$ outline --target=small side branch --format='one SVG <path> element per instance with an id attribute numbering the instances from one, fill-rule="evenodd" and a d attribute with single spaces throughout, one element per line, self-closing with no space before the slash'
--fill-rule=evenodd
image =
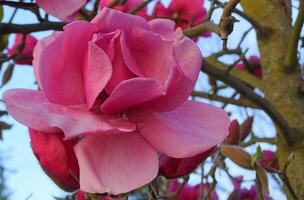
<path id="1" fill-rule="evenodd" d="M 300 39 L 300 36 L 304 21 L 304 1 L 300 1 L 299 9 L 299 13 L 296 20 L 295 24 L 289 36 L 289 41 L 287 49 L 287 54 L 285 60 L 285 66 L 288 71 L 292 68 L 297 64 L 297 55 L 298 43 Z"/>

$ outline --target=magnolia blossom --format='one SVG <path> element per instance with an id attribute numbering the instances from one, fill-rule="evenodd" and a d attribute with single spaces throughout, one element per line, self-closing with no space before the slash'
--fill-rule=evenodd
<path id="1" fill-rule="evenodd" d="M 248 70 L 253 74 L 259 78 L 262 78 L 263 74 L 262 69 L 260 62 L 260 58 L 256 56 L 250 56 L 248 60 L 250 65 L 249 67 L 253 68 L 251 69 L 247 69 L 245 65 L 241 62 L 237 63 L 235 66 L 236 69 L 243 70 Z"/>
<path id="2" fill-rule="evenodd" d="M 178 195 L 178 200 L 199 200 L 200 198 L 201 185 L 199 184 L 192 186 L 188 184 L 186 184 L 181 190 Z M 169 184 L 168 192 L 176 192 L 179 187 L 181 184 L 176 180 L 172 182 L 171 182 L 170 186 Z M 219 198 L 215 190 L 214 189 L 211 193 L 210 200 L 218 200 Z M 204 184 L 203 187 L 205 197 L 208 193 L 209 187 L 208 189 L 208 184 Z"/>
<path id="3" fill-rule="evenodd" d="M 192 26 L 198 25 L 199 24 L 203 22 L 207 15 L 207 11 L 204 7 L 204 0 L 192 0 L 190 4 L 189 1 L 181 0 L 172 0 L 167 9 L 159 0 L 156 4 L 153 11 L 153 15 L 156 17 L 167 18 L 174 20 L 176 23 L 176 27 L 181 27 L 182 29 L 186 29 Z M 210 32 L 206 33 L 204 33 L 201 35 L 206 37 L 210 36 Z"/>
<path id="4" fill-rule="evenodd" d="M 37 3 L 39 7 L 40 7 L 47 13 L 64 21 L 69 21 L 73 20 L 75 15 L 80 8 L 88 1 L 86 0 L 60 0 L 62 1 L 54 0 L 36 0 Z"/>
<path id="5" fill-rule="evenodd" d="M 16 35 L 13 46 L 12 47 L 8 49 L 8 54 L 11 56 L 16 55 L 14 59 L 14 61 L 16 64 L 27 65 L 31 65 L 32 63 L 32 59 L 34 48 L 37 43 L 37 39 L 31 35 L 29 34 L 24 36 L 21 34 L 16 34 Z M 23 45 L 23 41 L 24 39 L 24 43 Z"/>
<path id="6" fill-rule="evenodd" d="M 144 2 L 141 0 L 127 0 L 124 4 L 120 5 L 117 5 L 113 7 L 113 9 L 128 13 L 129 12 L 141 3 Z M 145 6 L 136 13 L 136 15 L 141 16 L 147 19 L 149 19 L 149 18 L 147 14 L 147 7 Z M 99 4 L 100 9 L 101 8 L 107 7 L 114 1 L 112 0 L 101 0 Z"/>
<path id="7" fill-rule="evenodd" d="M 203 153 L 212 147 L 222 142 L 228 133 L 229 121 L 228 115 L 222 110 L 207 104 L 187 100 L 198 77 L 202 62 L 202 56 L 198 48 L 193 41 L 184 36 L 181 29 L 174 30 L 175 25 L 173 21 L 162 19 L 156 19 L 148 22 L 143 18 L 104 8 L 91 22 L 79 21 L 66 25 L 63 32 L 56 32 L 40 41 L 35 48 L 33 64 L 36 77 L 41 90 L 17 89 L 9 90 L 4 93 L 4 100 L 8 111 L 17 121 L 42 134 L 52 135 L 64 132 L 64 141 L 77 140 L 73 148 L 79 165 L 79 182 L 81 190 L 90 193 L 99 193 L 118 194 L 128 192 L 150 182 L 158 175 L 159 163 L 159 153 L 175 158 L 187 158 Z M 59 141 L 57 146 L 62 146 Z"/>

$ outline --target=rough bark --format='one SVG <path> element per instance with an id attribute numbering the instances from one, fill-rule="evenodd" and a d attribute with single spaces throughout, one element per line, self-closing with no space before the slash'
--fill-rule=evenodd
<path id="1" fill-rule="evenodd" d="M 304 96 L 300 94 L 299 88 L 300 84 L 300 69 L 298 66 L 294 66 L 292 70 L 287 72 L 284 66 L 284 60 L 286 55 L 286 51 L 288 43 L 288 36 L 292 29 L 290 13 L 291 7 L 289 0 L 243 0 L 242 3 L 245 13 L 251 17 L 260 24 L 267 33 L 266 35 L 258 34 L 258 43 L 261 56 L 264 75 L 263 77 L 265 84 L 265 93 L 266 99 L 272 103 L 284 117 L 294 131 L 292 137 L 295 143 L 292 146 L 287 144 L 284 140 L 279 131 L 278 132 L 278 151 L 280 162 L 280 166 L 282 167 L 288 158 L 291 152 L 295 152 L 295 159 L 290 164 L 287 171 L 287 174 L 294 189 L 299 199 L 304 199 L 304 143 L 302 139 L 304 134 Z M 287 191 L 288 199 L 292 199 L 290 195 Z"/>

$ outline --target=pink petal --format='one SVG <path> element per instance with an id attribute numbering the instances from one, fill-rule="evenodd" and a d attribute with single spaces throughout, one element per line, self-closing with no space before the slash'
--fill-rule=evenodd
<path id="1" fill-rule="evenodd" d="M 163 36 L 167 39 L 170 39 L 174 33 L 175 26 L 175 22 L 171 20 L 167 19 L 158 18 L 151 20 L 148 22 L 153 31 Z"/>
<path id="2" fill-rule="evenodd" d="M 177 29 L 175 33 L 174 44 L 175 48 L 175 52 L 178 63 L 181 69 L 187 78 L 188 77 L 192 82 L 193 86 L 195 84 L 203 62 L 202 55 L 197 45 L 190 39 L 184 35 L 181 29 Z"/>
<path id="3" fill-rule="evenodd" d="M 191 157 L 206 151 L 212 147 L 222 142 L 228 133 L 228 128 L 230 123 L 228 115 L 223 110 L 207 104 L 192 101 L 188 101 L 170 112 L 160 113 L 142 109 L 135 109 L 129 113 L 131 121 L 137 124 L 137 129 L 142 136 L 157 149 L 161 152 L 171 157 L 180 158 Z"/>
<path id="4" fill-rule="evenodd" d="M 88 41 L 92 39 L 93 31 L 92 26 L 87 22 L 75 22 L 66 26 L 61 34 L 56 33 L 51 36 L 39 41 L 34 52 L 34 60 L 33 62 L 36 76 L 40 85 L 40 86 L 45 93 L 47 97 L 51 102 L 66 105 L 80 104 L 85 102 L 85 95 L 82 70 L 87 53 L 88 45 Z"/>
<path id="5" fill-rule="evenodd" d="M 104 7 L 101 11 L 91 22 L 91 23 L 95 25 L 97 30 L 95 31 L 100 32 L 107 33 L 115 31 L 119 29 L 120 30 L 124 32 L 128 35 L 134 27 L 139 27 L 145 29 L 149 29 L 149 26 L 147 22 L 144 18 L 137 16 L 132 15 L 125 13 L 124 13 L 111 9 Z"/>
<path id="6" fill-rule="evenodd" d="M 131 107 L 136 106 L 148 101 L 156 98 L 163 94 L 164 90 L 160 83 L 152 79 L 142 78 L 132 78 L 134 79 L 127 80 L 120 83 L 113 91 L 109 98 L 102 104 L 100 108 L 102 112 L 111 114 L 119 112 Z"/>
<path id="7" fill-rule="evenodd" d="M 136 133 L 129 133 L 125 134 L 106 135 L 98 136 L 87 136 L 75 146 L 75 152 L 79 162 L 80 170 L 80 186 L 81 190 L 92 193 L 105 193 L 116 194 L 125 193 L 142 186 L 150 182 L 157 176 L 158 168 L 158 157 L 157 153 L 141 136 Z"/>
<path id="8" fill-rule="evenodd" d="M 82 134 L 92 134 L 124 132 L 131 132 L 135 130 L 135 125 L 131 123 L 124 117 L 110 116 L 106 116 L 99 113 L 94 113 L 80 107 L 66 107 L 56 104 L 50 103 L 41 91 L 37 91 L 25 89 L 13 89 L 5 92 L 3 96 L 8 112 L 19 122 L 35 130 L 46 132 L 58 132 L 60 128 L 65 134 L 66 138 L 75 137 Z"/>
<path id="9" fill-rule="evenodd" d="M 165 85 L 170 83 L 167 82 L 171 73 L 175 66 L 177 66 L 177 62 L 174 54 L 174 50 L 173 41 L 166 40 L 158 34 L 154 33 L 154 32 L 139 28 L 134 28 L 132 40 L 132 45 L 130 45 L 130 50 L 132 55 L 144 76 L 144 77 L 151 78 L 157 80 Z"/>
<path id="10" fill-rule="evenodd" d="M 155 100 L 148 105 L 149 108 L 159 112 L 163 112 L 170 111 L 174 109 L 179 105 L 187 100 L 194 86 L 200 70 L 202 62 L 202 56 L 198 48 L 194 42 L 188 38 L 184 36 L 181 30 L 179 29 L 174 32 L 174 24 L 171 20 L 161 19 L 156 19 L 149 22 L 149 24 L 153 30 L 160 34 L 168 40 L 174 40 L 174 48 L 178 66 L 174 76 L 172 78 L 172 83 L 169 87 L 166 95 L 159 98 Z"/>
<path id="11" fill-rule="evenodd" d="M 42 167 L 52 179 L 64 189 L 72 191 L 79 188 L 78 178 L 79 174 L 79 169 L 77 161 L 72 147 L 76 144 L 76 141 L 71 140 L 67 141 L 63 141 L 63 133 L 45 133 L 30 129 L 31 144 L 33 151 L 40 163 Z"/>
<path id="12" fill-rule="evenodd" d="M 88 0 L 65 0 L 58 2 L 60 1 L 54 0 L 36 0 L 37 4 L 49 14 L 50 14 L 62 20 L 66 20 L 69 21 L 72 15 L 76 13 L 87 1 Z"/>
<path id="13" fill-rule="evenodd" d="M 85 84 L 86 100 L 88 107 L 92 107 L 96 99 L 101 92 L 104 88 L 110 79 L 112 74 L 112 66 L 111 62 L 105 52 L 95 44 L 91 42 L 89 42 L 88 59 L 88 61 L 84 68 L 84 80 Z"/>
<path id="14" fill-rule="evenodd" d="M 123 32 L 118 31 L 111 40 L 107 48 L 107 53 L 108 55 L 111 59 L 113 67 L 113 72 L 112 76 L 105 89 L 107 93 L 111 94 L 115 87 L 121 82 L 135 77 L 135 75 L 130 71 L 126 65 L 125 61 L 122 54 L 122 46 L 121 41 L 124 36 Z"/>

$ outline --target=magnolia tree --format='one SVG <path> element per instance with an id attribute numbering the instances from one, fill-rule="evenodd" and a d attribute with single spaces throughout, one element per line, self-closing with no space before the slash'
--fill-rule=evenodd
<path id="1" fill-rule="evenodd" d="M 301 75 L 300 54 L 302 42 L 301 34 L 304 18 L 304 2 L 287 0 L 232 0 L 228 1 L 174 0 L 166 2 L 147 0 L 67 0 L 5 1 L 1 0 L 0 20 L 6 15 L 6 8 L 11 7 L 15 10 L 7 21 L 0 22 L 0 61 L 3 67 L 2 87 L 10 81 L 15 65 L 31 65 L 37 81 L 37 90 L 13 88 L 4 92 L 3 99 L 6 109 L 1 111 L 1 115 L 9 114 L 17 121 L 29 128 L 32 149 L 42 168 L 58 186 L 72 193 L 65 199 L 171 199 L 188 200 L 209 199 L 213 200 L 222 199 L 239 200 L 275 199 L 269 190 L 274 185 L 284 192 L 288 199 L 304 199 L 304 145 L 304 81 Z M 266 118 L 270 118 L 277 134 L 273 137 L 265 137 L 253 130 Z M 211 38 L 221 38 L 222 49 L 204 57 L 199 48 L 209 42 Z M 23 24 L 13 20 L 18 9 L 36 16 L 37 22 Z M 249 54 L 252 45 L 246 43 L 247 33 L 256 33 L 255 42 L 259 50 L 255 55 Z M 49 31 L 49 35 L 39 40 L 34 37 L 33 32 Z M 238 121 L 233 116 L 241 110 L 250 112 Z M 251 27 L 247 30 L 238 24 L 245 20 Z M 223 190 L 223 183 L 230 183 L 232 190 Z M 247 169 L 246 173 L 230 173 L 236 169 Z M 193 86 L 206 83 L 208 90 Z M 1 125 L 1 130 L 11 128 L 3 121 Z M 189 181 L 189 175 L 194 176 L 200 181 Z M 255 173 L 254 179 L 247 178 L 247 173 Z M 241 37 L 229 39 L 236 31 Z M 256 117 L 261 113 L 265 113 L 264 118 Z M 216 12 L 220 15 L 218 20 L 214 16 Z M 203 103 L 204 99 L 208 101 L 214 105 Z M 235 105 L 232 109 L 228 109 L 230 105 Z M 231 44 L 232 39 L 238 44 Z M 273 151 L 267 150 L 268 145 Z M 259 131 L 267 132 L 265 128 Z"/>

